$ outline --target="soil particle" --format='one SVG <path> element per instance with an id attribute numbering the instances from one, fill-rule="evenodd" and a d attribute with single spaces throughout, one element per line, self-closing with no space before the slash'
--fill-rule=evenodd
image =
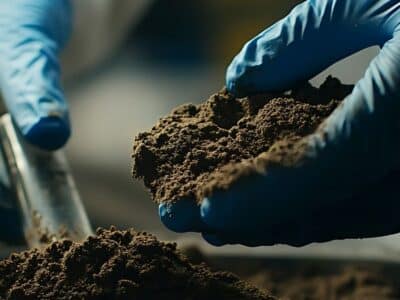
<path id="1" fill-rule="evenodd" d="M 265 165 L 284 156 L 290 156 L 294 159 L 285 159 L 289 161 L 295 161 L 302 151 L 301 138 L 314 132 L 324 119 L 329 116 L 343 98 L 350 93 L 353 87 L 341 84 L 338 79 L 330 77 L 318 89 L 307 84 L 286 94 L 266 94 L 237 99 L 224 90 L 211 96 L 208 100 L 199 105 L 188 104 L 178 107 L 169 115 L 160 119 L 150 131 L 139 134 L 135 139 L 133 149 L 133 177 L 143 179 L 145 185 L 150 191 L 154 200 L 158 202 L 176 201 L 185 198 L 200 199 L 218 189 L 225 189 L 240 177 L 260 168 L 260 164 Z"/>
<path id="2" fill-rule="evenodd" d="M 110 230 L 98 229 L 96 235 L 90 237 L 82 243 L 77 243 L 67 240 L 54 242 L 44 249 L 40 250 L 36 249 L 12 255 L 8 258 L 0 262 L 0 299 L 109 299 L 242 299 L 275 299 L 263 292 L 239 280 L 235 275 L 225 272 L 213 272 L 204 264 L 194 265 L 176 249 L 176 244 L 160 242 L 152 235 L 142 232 L 136 232 L 132 230 L 119 231 L 112 227 Z"/>

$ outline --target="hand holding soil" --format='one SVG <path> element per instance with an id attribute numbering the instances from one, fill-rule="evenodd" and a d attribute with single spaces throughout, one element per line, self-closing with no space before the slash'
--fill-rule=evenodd
<path id="1" fill-rule="evenodd" d="M 332 112 L 337 102 L 326 102 L 321 91 L 314 103 L 310 94 L 299 98 L 295 91 L 289 97 L 282 94 L 241 100 L 224 93 L 215 96 L 202 106 L 184 106 L 159 122 L 151 131 L 137 137 L 134 149 L 135 176 L 143 179 L 160 205 L 160 216 L 166 226 L 177 232 L 198 231 L 212 244 L 238 243 L 252 246 L 282 243 L 300 246 L 311 242 L 347 238 L 357 238 L 382 235 L 398 232 L 400 227 L 395 214 L 400 208 L 396 196 L 396 171 L 399 165 L 398 117 L 400 113 L 399 93 L 400 81 L 400 35 L 395 31 L 400 22 L 400 13 L 396 3 L 388 0 L 376 1 L 343 0 L 339 1 L 322 0 L 317 2 L 307 1 L 295 8 L 288 16 L 248 42 L 230 65 L 227 72 L 227 91 L 238 97 L 291 89 L 338 60 L 369 46 L 383 45 L 381 52 L 371 64 L 363 77 L 339 107 Z M 328 99 L 342 100 L 346 96 L 336 97 L 343 87 L 337 85 Z"/>
<path id="2" fill-rule="evenodd" d="M 226 192 L 216 193 L 202 204 L 202 216 L 215 230 L 211 240 L 216 244 L 231 243 L 243 243 L 253 245 L 262 245 L 279 242 L 297 245 L 334 239 L 370 237 L 399 232 L 400 225 L 395 214 L 400 209 L 396 196 L 396 180 L 400 162 L 398 154 L 400 149 L 398 120 L 400 113 L 399 93 L 400 81 L 400 35 L 396 32 L 400 22 L 400 8 L 392 1 L 323 0 L 318 2 L 307 1 L 295 8 L 288 16 L 248 42 L 230 65 L 227 72 L 227 89 L 236 95 L 246 95 L 268 91 L 290 89 L 300 81 L 314 76 L 333 63 L 364 48 L 375 45 L 382 47 L 378 56 L 372 61 L 365 74 L 342 104 L 324 122 L 317 131 L 293 146 L 302 148 L 302 162 L 293 164 L 290 155 L 284 154 L 278 166 L 261 168 L 261 173 L 239 181 Z M 242 214 L 250 209 L 252 213 Z"/>

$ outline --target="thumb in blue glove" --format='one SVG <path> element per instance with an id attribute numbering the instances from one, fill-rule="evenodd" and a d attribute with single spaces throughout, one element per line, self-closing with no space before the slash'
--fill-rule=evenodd
<path id="1" fill-rule="evenodd" d="M 55 150 L 64 145 L 70 136 L 70 126 L 67 105 L 60 84 L 60 69 L 58 57 L 60 51 L 68 39 L 71 29 L 72 8 L 69 0 L 16 0 L 10 1 L 2 0 L 0 4 L 0 86 L 6 105 L 22 135 L 31 143 L 45 150 Z"/>
<path id="2" fill-rule="evenodd" d="M 198 207 L 193 201 L 183 207 L 177 204 L 161 204 L 159 210 L 161 219 L 167 227 L 177 231 L 199 231 L 213 245 L 234 244 L 238 243 L 252 246 L 282 243 L 298 246 L 335 239 L 368 237 L 389 234 L 400 231 L 400 223 L 397 216 L 400 209 L 400 202 L 396 200 L 396 170 L 400 165 L 400 144 L 398 140 L 400 107 L 399 97 L 400 91 L 400 4 L 393 0 L 337 0 L 309 0 L 296 7 L 288 16 L 249 41 L 235 58 L 227 70 L 227 88 L 237 96 L 288 89 L 310 78 L 335 62 L 369 46 L 380 45 L 383 49 L 370 65 L 364 76 L 344 102 L 323 124 L 317 132 L 302 140 L 304 150 L 300 163 L 294 167 L 279 163 L 272 168 L 256 171 L 238 181 L 227 191 L 217 191 Z M 192 222 L 183 216 L 195 216 Z"/>

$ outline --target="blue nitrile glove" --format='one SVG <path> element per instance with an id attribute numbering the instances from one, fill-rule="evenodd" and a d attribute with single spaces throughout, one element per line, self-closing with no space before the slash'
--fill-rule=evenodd
<path id="1" fill-rule="evenodd" d="M 58 57 L 60 51 L 65 44 L 70 34 L 72 12 L 70 0 L 0 0 L 0 87 L 7 107 L 22 134 L 29 142 L 46 150 L 53 150 L 59 148 L 65 144 L 70 135 L 70 126 L 67 105 L 60 84 L 60 69 Z"/>
<path id="2" fill-rule="evenodd" d="M 297 246 L 336 239 L 370 237 L 400 232 L 400 203 L 398 193 L 400 151 L 400 1 L 394 0 L 309 0 L 296 7 L 289 15 L 248 42 L 227 69 L 227 88 L 237 96 L 270 91 L 286 90 L 312 77 L 333 63 L 369 46 L 378 45 L 382 47 L 380 53 L 371 63 L 363 78 L 359 81 L 352 92 L 316 133 L 304 139 L 305 147 L 302 163 L 295 167 L 286 167 L 281 164 L 239 180 L 230 190 L 217 192 L 209 198 L 205 199 L 200 207 L 190 200 L 171 205 L 161 204 L 159 208 L 160 217 L 166 226 L 178 232 L 199 231 L 211 244 L 218 245 L 239 243 L 251 246 L 283 243 Z"/>
<path id="3" fill-rule="evenodd" d="M 70 135 L 70 126 L 67 105 L 60 84 L 60 68 L 58 58 L 59 52 L 66 42 L 70 33 L 72 12 L 70 0 L 0 0 L 0 89 L 6 105 L 22 135 L 32 144 L 46 150 L 53 150 L 63 147 Z M 14 243 L 23 241 L 21 221 L 18 208 L 10 192 L 4 166 L 0 160 L 0 240 Z"/>

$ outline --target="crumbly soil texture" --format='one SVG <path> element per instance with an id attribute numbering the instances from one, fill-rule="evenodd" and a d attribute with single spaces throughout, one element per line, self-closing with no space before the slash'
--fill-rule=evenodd
<path id="1" fill-rule="evenodd" d="M 213 272 L 204 264 L 193 264 L 182 254 L 178 251 L 175 244 L 158 241 L 153 235 L 132 230 L 121 231 L 111 228 L 110 230 L 98 229 L 96 235 L 90 237 L 82 243 L 78 243 L 67 240 L 54 242 L 42 250 L 35 249 L 17 254 L 13 254 L 7 259 L 0 261 L 0 299 L 30 300 L 37 299 L 61 300 L 68 299 L 127 299 L 131 300 L 142 299 L 185 299 L 189 300 L 202 299 L 275 299 L 263 292 L 239 280 L 235 275 L 225 272 Z"/>
<path id="2" fill-rule="evenodd" d="M 145 185 L 150 191 L 154 200 L 158 202 L 172 202 L 187 198 L 200 200 L 217 189 L 226 189 L 240 177 L 259 169 L 255 162 L 260 155 L 265 164 L 274 157 L 282 156 L 279 149 L 292 149 L 292 156 L 298 155 L 293 144 L 302 138 L 314 132 L 324 119 L 328 117 L 338 105 L 352 90 L 353 86 L 343 84 L 337 79 L 330 77 L 317 89 L 308 83 L 287 93 L 258 95 L 240 99 L 235 98 L 224 90 L 211 96 L 208 100 L 199 105 L 188 104 L 178 107 L 167 116 L 160 119 L 150 131 L 141 133 L 135 139 L 133 149 L 133 176 L 143 180 Z"/>

